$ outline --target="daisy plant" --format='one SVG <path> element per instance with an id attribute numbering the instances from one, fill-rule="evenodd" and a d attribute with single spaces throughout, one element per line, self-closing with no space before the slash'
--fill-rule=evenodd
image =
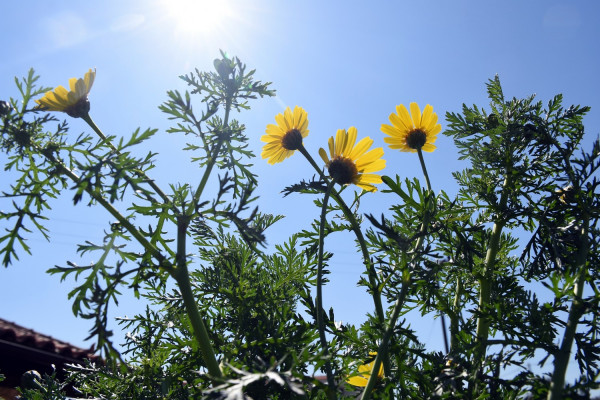
<path id="1" fill-rule="evenodd" d="M 414 264 L 423 245 L 427 232 L 431 216 L 434 212 L 433 193 L 423 156 L 422 151 L 432 152 L 437 148 L 433 143 L 437 140 L 437 135 L 441 130 L 441 124 L 437 123 L 437 114 L 433 112 L 433 107 L 428 103 L 422 113 L 417 103 L 412 102 L 410 106 L 410 114 L 403 104 L 396 106 L 397 113 L 390 114 L 389 118 L 391 125 L 381 124 L 381 131 L 390 136 L 383 139 L 391 149 L 397 149 L 403 152 L 417 152 L 426 182 L 427 188 L 425 211 L 419 230 L 419 235 L 411 252 L 413 256 L 408 265 Z M 410 272 L 407 268 L 402 277 L 402 288 L 398 293 L 388 321 L 386 330 L 380 343 L 376 358 L 373 362 L 373 370 L 366 384 L 361 399 L 369 399 L 374 386 L 378 379 L 377 372 L 388 351 L 388 346 L 393 334 L 394 328 L 403 308 L 408 290 L 412 283 Z M 443 335 L 446 336 L 446 330 L 443 324 Z"/>
<path id="2" fill-rule="evenodd" d="M 322 272 L 324 228 L 326 224 L 327 199 L 336 183 L 343 187 L 348 185 L 353 184 L 369 192 L 373 192 L 377 190 L 373 183 L 382 183 L 380 175 L 372 173 L 382 170 L 385 166 L 385 160 L 382 159 L 384 149 L 378 148 L 368 151 L 374 141 L 368 137 L 361 139 L 357 144 L 357 131 L 355 127 L 350 127 L 347 131 L 343 129 L 338 130 L 335 139 L 331 136 L 328 141 L 330 158 L 322 147 L 318 151 L 325 164 L 325 168 L 329 174 L 330 179 L 322 206 L 319 236 L 319 264 L 317 284 L 317 323 L 319 328 L 323 349 L 327 348 L 321 315 L 322 305 Z M 356 220 L 352 214 L 352 219 L 358 239 L 363 243 L 360 247 L 364 247 L 364 239 Z M 369 271 L 370 284 L 375 288 L 378 284 L 371 267 Z M 380 301 L 377 293 L 374 297 L 376 306 L 380 306 Z M 368 262 L 366 249 L 363 254 L 366 264 Z M 336 198 L 341 199 L 337 193 Z"/>
<path id="3" fill-rule="evenodd" d="M 72 260 L 47 271 L 75 284 L 68 293 L 74 314 L 91 322 L 90 337 L 107 363 L 70 366 L 69 381 L 86 398 L 233 399 L 358 398 L 409 399 L 434 398 L 588 398 L 600 387 L 600 290 L 600 140 L 586 141 L 583 119 L 589 107 L 563 106 L 560 94 L 544 104 L 532 96 L 522 99 L 505 97 L 498 77 L 487 82 L 488 104 L 446 113 L 443 134 L 453 139 L 460 158 L 468 161 L 464 170 L 452 173 L 458 187 L 454 196 L 441 190 L 434 195 L 426 164 L 427 153 L 434 152 L 442 126 L 432 105 L 398 104 L 380 129 L 382 137 L 361 136 L 354 126 L 323 135 L 314 159 L 304 143 L 315 138 L 313 122 L 309 139 L 309 113 L 301 106 L 286 107 L 264 126 L 261 157 L 279 169 L 298 151 L 314 169 L 313 177 L 285 188 L 283 193 L 311 193 L 320 214 L 285 240 L 266 247 L 266 229 L 284 217 L 258 211 L 255 192 L 260 178 L 252 172 L 252 137 L 237 119 L 255 98 L 274 95 L 269 83 L 259 82 L 240 60 L 222 52 L 210 72 L 195 71 L 181 77 L 186 90 L 171 90 L 159 108 L 173 124 L 166 134 L 186 135 L 186 148 L 197 173 L 187 174 L 191 182 L 173 182 L 166 186 L 148 175 L 161 160 L 155 152 L 136 157 L 137 144 L 149 145 L 157 129 L 138 130 L 127 136 L 105 135 L 90 117 L 92 89 L 97 77 L 95 68 L 55 88 L 39 87 L 33 70 L 16 84 L 22 98 L 0 100 L 0 147 L 6 179 L 0 180 L 0 258 L 6 267 L 30 251 L 32 230 L 49 239 L 48 210 L 61 195 L 71 202 L 104 209 L 112 221 L 99 241 L 87 240 L 78 246 L 79 256 L 97 255 L 94 262 L 78 265 Z M 323 305 L 329 264 L 337 259 L 324 247 L 329 235 L 348 230 L 365 269 L 356 273 L 357 283 L 373 300 L 360 326 L 338 321 L 333 309 Z M 112 308 L 125 290 L 145 299 L 143 312 L 116 320 L 125 338 L 122 349 L 113 345 Z M 416 164 L 416 152 L 424 178 L 382 175 L 389 157 L 402 157 Z M 65 399 L 64 384 L 55 382 L 56 373 L 23 394 L 29 398 L 47 395 Z M 412 326 L 417 315 L 442 321 L 441 345 Z M 363 196 L 394 201 L 388 210 L 364 211 L 370 205 Z M 61 114 L 87 122 L 81 135 L 69 135 L 69 119 L 60 120 Z M 341 296 L 354 296 L 355 287 L 344 287 Z M 375 145 L 379 138 L 390 148 L 385 150 Z M 314 374 L 324 370 L 328 381 Z"/>
<path id="4" fill-rule="evenodd" d="M 85 300 L 93 284 L 106 287 L 104 294 L 94 292 L 94 298 L 114 298 L 118 286 L 126 284 L 124 277 L 135 272 L 134 282 L 142 281 L 142 275 L 167 273 L 175 280 L 191 325 L 192 331 L 208 372 L 213 379 L 220 379 L 222 374 L 207 327 L 194 294 L 188 269 L 189 258 L 186 243 L 190 234 L 190 225 L 201 217 L 210 219 L 218 225 L 225 224 L 222 215 L 228 215 L 251 247 L 262 240 L 258 228 L 249 226 L 247 220 L 238 216 L 252 199 L 247 195 L 236 191 L 241 187 L 247 187 L 250 192 L 255 178 L 240 160 L 249 155 L 239 143 L 244 141 L 239 124 L 229 119 L 233 109 L 247 108 L 246 101 L 250 98 L 273 95 L 267 84 L 255 81 L 241 62 L 222 53 L 223 58 L 215 60 L 216 73 L 198 73 L 182 77 L 197 93 L 204 93 L 207 110 L 199 117 L 195 115 L 179 92 L 169 92 L 170 99 L 160 108 L 175 119 L 183 120 L 177 129 L 186 134 L 195 134 L 203 143 L 206 153 L 201 162 L 204 171 L 195 190 L 190 190 L 190 186 L 174 188 L 175 193 L 169 197 L 145 172 L 153 166 L 153 154 L 141 160 L 133 158 L 127 148 L 150 138 L 157 130 L 149 130 L 141 134 L 136 131 L 129 141 L 121 140 L 115 144 L 114 137 L 106 136 L 91 119 L 89 94 L 96 77 L 96 71 L 91 69 L 81 79 L 73 78 L 69 80 L 70 91 L 61 86 L 46 92 L 36 102 L 35 112 L 63 112 L 74 118 L 82 118 L 102 140 L 98 145 L 92 146 L 85 162 L 72 160 L 65 164 L 60 155 L 61 150 L 71 157 L 78 153 L 69 148 L 62 138 L 51 146 L 28 142 L 31 151 L 38 151 L 59 175 L 74 182 L 77 190 L 75 203 L 88 193 L 94 203 L 101 205 L 116 219 L 100 263 L 92 266 L 90 278 L 72 293 L 78 293 L 74 311 L 81 312 L 80 307 L 90 307 L 96 303 Z M 132 236 L 143 249 L 140 259 L 141 267 L 123 274 L 118 270 L 116 274 L 96 274 L 109 252 L 116 250 L 115 241 L 120 238 L 126 240 Z M 227 205 L 226 211 L 216 210 L 210 202 L 201 203 L 200 199 L 213 169 L 216 164 L 228 164 L 236 178 L 221 178 L 219 191 L 219 204 L 223 204 L 222 196 L 235 186 L 234 197 L 241 197 L 237 203 L 239 210 Z M 100 311 L 93 311 L 98 317 L 94 331 L 98 333 L 98 348 L 105 348 L 107 358 L 120 357 L 111 343 L 105 325 L 107 304 L 100 304 Z M 133 195 L 145 202 L 145 206 L 134 205 L 135 214 L 125 215 L 112 202 L 123 199 L 129 187 L 134 189 Z M 161 233 L 168 222 L 175 223 L 177 235 L 175 249 L 170 243 L 157 237 L 155 232 Z M 157 225 L 148 233 L 135 225 L 132 219 L 143 215 L 158 219 Z M 107 170 L 115 182 L 106 191 L 111 197 L 105 198 L 104 188 L 105 179 L 98 179 L 98 172 Z M 77 270 L 77 276 L 81 273 L 80 269 L 56 267 L 49 271 L 65 276 Z M 225 111 L 222 119 L 216 115 L 220 105 Z M 101 285 L 96 281 L 101 275 L 107 282 Z M 73 163 L 77 165 L 81 175 L 70 168 Z M 36 78 L 31 76 L 27 84 L 32 86 Z M 88 136 L 80 141 L 85 144 L 91 140 Z M 54 120 L 45 116 L 41 121 Z M 210 130 L 203 126 L 210 123 Z M 127 257 L 130 261 L 138 257 Z"/>
<path id="5" fill-rule="evenodd" d="M 343 188 L 353 184 L 367 192 L 373 192 L 377 190 L 374 184 L 382 183 L 381 176 L 374 173 L 384 169 L 383 148 L 369 150 L 373 143 L 372 138 L 366 137 L 357 142 L 357 129 L 351 126 L 347 131 L 343 129 L 338 130 L 335 136 L 328 139 L 329 157 L 323 147 L 318 151 L 325 164 L 326 175 L 305 148 L 302 139 L 308 135 L 308 121 L 306 113 L 301 107 L 295 106 L 293 113 L 289 107 L 283 113 L 276 116 L 277 125 L 268 125 L 262 141 L 267 143 L 263 148 L 262 157 L 272 164 L 279 162 L 290 156 L 297 150 L 306 158 L 327 185 L 321 207 L 321 216 L 319 227 L 316 311 L 315 317 L 324 354 L 328 355 L 328 347 L 322 317 L 323 310 L 322 299 L 324 233 L 329 196 L 334 199 L 344 214 L 357 238 L 368 273 L 369 283 L 379 323 L 383 324 L 385 319 L 380 294 L 380 288 L 374 266 L 368 252 L 365 238 L 356 217 L 346 204 L 338 191 L 334 190 L 334 184 L 338 184 Z M 330 364 L 326 361 L 325 368 L 330 387 L 335 386 Z M 390 368 L 386 358 L 386 369 Z"/>

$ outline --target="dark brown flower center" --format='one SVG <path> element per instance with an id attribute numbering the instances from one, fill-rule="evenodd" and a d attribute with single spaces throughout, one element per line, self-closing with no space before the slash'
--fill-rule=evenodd
<path id="1" fill-rule="evenodd" d="M 341 185 L 349 184 L 354 183 L 355 178 L 357 177 L 358 173 L 355 163 L 350 159 L 338 156 L 330 161 L 328 168 L 328 172 L 335 182 Z"/>
<path id="2" fill-rule="evenodd" d="M 407 146 L 413 149 L 419 149 L 423 147 L 427 140 L 427 136 L 426 133 L 419 129 L 416 129 L 408 133 L 406 137 L 406 142 Z"/>
<path id="3" fill-rule="evenodd" d="M 86 95 L 77 101 L 76 103 L 68 107 L 64 110 L 68 115 L 74 118 L 79 118 L 84 116 L 88 114 L 90 109 L 90 103 Z"/>
<path id="4" fill-rule="evenodd" d="M 282 147 L 288 150 L 298 150 L 302 145 L 302 136 L 299 130 L 294 128 L 288 131 L 283 137 L 281 141 Z"/>

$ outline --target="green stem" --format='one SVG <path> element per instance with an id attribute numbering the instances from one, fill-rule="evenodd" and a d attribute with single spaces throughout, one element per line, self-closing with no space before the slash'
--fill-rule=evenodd
<path id="1" fill-rule="evenodd" d="M 419 148 L 417 151 L 419 159 L 426 181 L 427 188 L 430 193 L 433 193 L 432 188 L 428 174 L 421 149 Z"/>
<path id="2" fill-rule="evenodd" d="M 191 285 L 189 273 L 187 266 L 186 243 L 188 225 L 190 220 L 188 216 L 179 216 L 177 222 L 178 231 L 177 238 L 177 269 L 171 274 L 177 282 L 183 299 L 185 308 L 191 324 L 193 333 L 202 354 L 203 359 L 212 378 L 222 378 L 222 373 L 216 358 L 208 333 L 206 326 L 201 317 Z"/>
<path id="3" fill-rule="evenodd" d="M 199 314 L 199 312 L 191 287 L 187 265 L 185 259 L 185 240 L 180 240 L 180 233 L 186 231 L 187 225 L 184 230 L 178 220 L 178 248 L 177 259 L 178 267 L 174 268 L 171 264 L 154 245 L 147 240 L 128 220 L 105 199 L 98 193 L 89 188 L 84 189 L 91 197 L 105 208 L 144 248 L 153 257 L 158 261 L 159 266 L 175 278 L 180 288 L 186 309 L 192 325 L 195 337 L 198 342 L 208 369 L 210 374 L 216 378 L 222 377 L 220 369 L 215 357 L 206 328 Z M 75 182 L 79 182 L 79 177 L 58 160 L 53 157 L 47 157 L 60 169 L 60 171 Z"/>
<path id="4" fill-rule="evenodd" d="M 331 190 L 331 196 L 339 206 L 347 220 L 350 222 L 352 231 L 354 232 L 360 247 L 364 263 L 367 270 L 367 274 L 377 317 L 380 324 L 383 330 L 385 322 L 385 316 L 381 299 L 381 288 L 378 282 L 376 271 L 374 265 L 371 260 L 366 244 L 365 238 L 353 212 L 348 207 L 338 192 L 333 187 Z M 303 145 L 298 150 L 305 157 L 318 173 L 322 180 L 328 181 L 322 170 L 307 151 Z M 390 373 L 390 366 L 389 357 L 385 356 L 384 363 L 384 372 L 387 377 Z"/>
<path id="5" fill-rule="evenodd" d="M 149 184 L 152 189 L 160 196 L 163 202 L 173 207 L 172 203 L 170 199 L 153 180 L 146 175 L 144 171 L 137 169 L 132 170 L 138 177 L 142 178 L 145 182 Z M 96 133 L 109 147 L 113 151 L 118 154 L 120 154 L 119 150 L 112 144 L 98 127 L 88 114 L 81 117 Z"/>
<path id="6" fill-rule="evenodd" d="M 147 240 L 140 231 L 131 224 L 128 219 L 124 216 L 108 201 L 99 193 L 93 190 L 89 186 L 84 189 L 92 198 L 106 209 L 112 216 L 118 220 L 120 225 L 124 227 L 144 248 L 150 255 L 158 261 L 159 266 L 169 273 L 171 273 L 174 269 L 170 262 L 163 256 L 159 249 Z M 60 172 L 69 177 L 75 183 L 79 182 L 79 177 L 61 162 L 52 156 L 45 156 L 56 165 Z"/>
<path id="7" fill-rule="evenodd" d="M 331 191 L 335 182 L 331 181 L 328 185 L 323 200 L 320 220 L 319 235 L 318 262 L 317 276 L 316 311 L 316 320 L 321 344 L 324 356 L 328 358 L 328 345 L 325 334 L 325 328 L 323 319 L 322 292 L 323 263 L 324 243 L 324 229 L 326 222 L 327 206 Z M 335 383 L 329 359 L 325 360 L 325 368 L 328 384 L 328 394 L 331 399 L 335 399 Z"/>
<path id="8" fill-rule="evenodd" d="M 398 318 L 403 307 L 405 298 L 411 283 L 411 278 L 410 271 L 407 269 L 403 274 L 403 283 L 401 291 L 398 295 L 383 338 L 379 346 L 373 369 L 370 377 L 362 395 L 361 400 L 369 400 L 371 392 L 377 380 L 377 372 L 380 368 L 381 362 L 387 355 L 389 341 L 391 340 L 392 334 Z M 429 222 L 429 214 L 426 210 L 420 230 L 420 235 L 415 245 L 413 252 L 413 256 L 409 264 L 409 266 L 415 262 L 418 252 L 422 246 L 424 241 L 427 226 Z"/>
<path id="9" fill-rule="evenodd" d="M 366 386 L 361 396 L 361 400 L 368 400 L 370 396 L 377 379 L 377 371 L 379 370 L 382 360 L 387 357 L 389 340 L 390 341 L 398 318 L 403 307 L 404 303 L 411 281 L 410 269 L 406 269 L 403 273 L 403 281 L 402 288 L 397 297 L 385 332 L 379 347 L 372 371 Z M 419 236 L 415 244 L 411 260 L 408 264 L 409 268 L 415 263 L 419 252 L 424 242 L 432 211 L 431 209 L 435 204 L 432 205 L 433 197 L 433 193 L 421 150 L 422 149 L 418 149 L 418 153 L 422 169 L 426 179 L 427 189 L 426 203 L 423 218 L 419 232 Z"/>
<path id="10" fill-rule="evenodd" d="M 589 218 L 585 218 L 585 226 L 581 229 L 578 252 L 576 258 L 575 265 L 579 275 L 577 282 L 574 288 L 574 295 L 568 317 L 562 342 L 554 361 L 554 371 L 547 398 L 549 400 L 558 400 L 563 398 L 563 394 L 565 381 L 565 376 L 578 323 L 584 311 L 584 305 L 582 298 L 587 275 L 585 266 L 590 246 L 588 238 Z"/>
<path id="11" fill-rule="evenodd" d="M 378 372 L 388 352 L 388 345 L 391 339 L 394 329 L 396 323 L 404 304 L 405 299 L 411 282 L 410 273 L 406 272 L 403 277 L 403 282 L 401 290 L 398 295 L 389 321 L 378 349 L 377 353 L 369 379 L 361 396 L 361 400 L 368 400 L 370 397 L 375 384 L 378 379 Z"/>
<path id="12" fill-rule="evenodd" d="M 194 201 L 190 203 L 189 207 L 187 211 L 187 215 L 193 215 L 195 206 L 200 203 L 199 202 L 202 193 L 211 174 L 213 168 L 218 158 L 219 153 L 224 142 L 224 135 L 220 135 L 214 148 L 208 159 L 204 173 L 194 194 Z M 227 96 L 225 107 L 225 113 L 223 123 L 223 130 L 227 130 L 231 108 L 231 98 Z"/>
<path id="13" fill-rule="evenodd" d="M 351 228 L 357 237 L 365 265 L 367 269 L 370 286 L 377 316 L 381 324 L 385 322 L 385 317 L 381 300 L 381 291 L 378 283 L 375 269 L 373 264 L 370 259 L 370 255 L 366 246 L 366 242 L 360 226 L 353 213 L 348 207 L 338 192 L 332 188 L 331 192 L 331 196 L 341 208 L 344 215 L 351 225 Z M 303 146 L 299 150 L 316 170 L 323 181 L 328 181 L 323 172 Z"/>
<path id="14" fill-rule="evenodd" d="M 210 375 L 214 378 L 222 378 L 222 373 L 216 358 L 205 324 L 201 317 L 191 286 L 186 256 L 186 239 L 189 220 L 187 216 L 179 217 L 177 222 L 178 230 L 177 268 L 173 268 L 156 247 L 146 240 L 142 234 L 108 202 L 100 195 L 90 189 L 86 188 L 87 192 L 113 215 L 159 262 L 160 266 L 164 269 L 176 280 L 182 295 L 186 311 L 190 320 L 195 338 L 198 344 Z M 195 194 L 194 199 L 190 206 L 190 211 L 199 200 L 224 140 L 220 139 L 214 149 L 202 179 Z M 82 118 L 114 152 L 118 153 L 118 149 L 112 144 L 94 122 L 87 113 Z M 134 173 L 143 178 L 167 204 L 172 205 L 171 201 L 151 179 L 143 171 L 135 169 Z M 67 168 L 56 160 L 53 160 L 61 166 L 64 173 L 77 182 L 79 178 Z M 230 108 L 229 100 L 226 107 L 225 126 L 227 126 Z"/>
<path id="15" fill-rule="evenodd" d="M 479 391 L 480 385 L 476 377 L 483 367 L 487 350 L 487 345 L 490 329 L 490 321 L 487 314 L 491 298 L 494 273 L 494 268 L 500 245 L 501 234 L 506 222 L 502 213 L 506 206 L 508 199 L 508 193 L 510 189 L 510 171 L 508 171 L 504 181 L 496 218 L 490 237 L 482 271 L 478 279 L 480 288 L 478 308 L 479 315 L 477 321 L 475 344 L 473 371 L 474 375 L 473 396 L 475 397 Z"/>
<path id="16" fill-rule="evenodd" d="M 179 286 L 187 313 L 193 328 L 193 332 L 196 340 L 199 345 L 205 362 L 210 375 L 215 378 L 222 378 L 222 373 L 218 363 L 209 337 L 207 328 L 202 319 L 191 286 L 185 251 L 185 246 L 187 235 L 187 228 L 191 217 L 195 212 L 195 208 L 199 201 L 213 169 L 224 142 L 224 135 L 221 135 L 209 156 L 204 173 L 193 195 L 193 200 L 190 204 L 184 215 L 178 218 L 178 257 L 177 268 L 173 276 L 176 280 Z M 225 107 L 225 114 L 223 122 L 223 130 L 227 130 L 231 106 L 231 98 L 227 96 Z"/>
<path id="17" fill-rule="evenodd" d="M 480 292 L 478 308 L 480 315 L 477 321 L 476 337 L 477 345 L 475 350 L 474 359 L 477 370 L 481 366 L 486 355 L 487 341 L 489 335 L 490 323 L 489 319 L 486 315 L 491 298 L 491 289 L 494 271 L 494 266 L 499 249 L 502 230 L 506 223 L 503 215 L 498 215 L 494 224 L 489 241 L 482 272 L 479 278 Z M 499 207 L 500 214 L 507 204 L 509 185 L 508 175 L 504 180 Z"/>
<path id="18" fill-rule="evenodd" d="M 433 201 L 433 193 L 432 188 L 429 177 L 424 160 L 421 148 L 420 147 L 417 151 L 419 159 L 426 182 L 427 188 L 429 193 L 428 197 L 429 201 Z M 440 311 L 440 316 L 442 329 L 442 333 L 444 342 L 445 350 L 448 355 L 449 351 L 449 348 L 445 318 L 443 311 Z M 428 206 L 428 210 L 436 208 L 434 203 L 432 206 Z M 438 284 L 436 280 L 436 288 Z"/>
<path id="19" fill-rule="evenodd" d="M 458 341 L 459 323 L 459 319 L 460 301 L 462 294 L 463 287 L 461 278 L 457 276 L 456 283 L 456 290 L 453 305 L 453 310 L 450 316 L 450 349 L 449 354 L 454 354 L 457 350 Z"/>
<path id="20" fill-rule="evenodd" d="M 486 342 L 489 335 L 490 323 L 489 319 L 486 315 L 488 306 L 491 299 L 491 289 L 493 277 L 494 265 L 499 249 L 502 230 L 505 224 L 503 220 L 499 220 L 493 226 L 482 273 L 479 279 L 480 291 L 478 309 L 480 313 L 478 320 L 476 334 L 477 345 L 474 358 L 477 364 L 481 365 L 486 354 Z"/>

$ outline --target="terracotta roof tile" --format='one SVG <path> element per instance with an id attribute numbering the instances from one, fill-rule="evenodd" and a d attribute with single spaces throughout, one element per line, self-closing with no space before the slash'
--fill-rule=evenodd
<path id="1" fill-rule="evenodd" d="M 94 351 L 93 347 L 86 349 L 81 348 L 35 331 L 6 320 L 0 319 L 0 340 L 10 342 L 44 351 L 65 357 L 80 360 L 86 359 L 99 360 L 98 356 L 94 355 Z"/>

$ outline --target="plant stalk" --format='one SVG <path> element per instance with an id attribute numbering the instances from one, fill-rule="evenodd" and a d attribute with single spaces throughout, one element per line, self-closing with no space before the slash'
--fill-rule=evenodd
<path id="1" fill-rule="evenodd" d="M 344 215 L 349 222 L 359 244 L 365 265 L 367 270 L 367 274 L 377 317 L 383 329 L 385 322 L 385 316 L 381 299 L 381 289 L 377 279 L 377 275 L 369 254 L 364 236 L 360 227 L 353 213 L 348 207 L 338 192 L 333 187 L 331 190 L 331 196 L 341 208 Z M 302 145 L 299 150 L 305 157 L 324 181 L 328 181 L 322 170 L 321 170 L 312 157 Z M 390 364 L 389 357 L 385 356 L 384 363 L 384 372 L 387 377 L 390 373 Z"/>
<path id="2" fill-rule="evenodd" d="M 361 396 L 361 400 L 366 400 L 370 399 L 372 390 L 377 380 L 377 371 L 379 370 L 382 360 L 388 357 L 388 345 L 393 333 L 398 318 L 403 307 L 405 298 L 412 280 L 410 270 L 406 269 L 403 273 L 403 281 L 402 288 L 397 298 L 385 332 L 379 347 L 372 371 L 366 386 Z M 436 204 L 430 205 L 433 198 L 433 193 L 421 150 L 417 150 L 422 169 L 426 179 L 427 189 L 426 206 L 419 232 L 421 232 L 415 244 L 411 260 L 408 265 L 409 269 L 415 262 L 419 251 L 423 245 L 432 210 L 431 210 Z"/>
<path id="3" fill-rule="evenodd" d="M 360 246 L 363 259 L 367 269 L 369 281 L 373 293 L 372 295 L 375 307 L 376 313 L 380 323 L 384 324 L 385 317 L 381 300 L 381 291 L 378 284 L 376 272 L 370 258 L 363 233 L 354 215 L 336 190 L 332 188 L 331 192 L 331 196 L 341 208 L 344 215 L 351 225 L 351 227 L 356 236 Z M 315 169 L 323 180 L 327 181 L 326 177 L 313 159 L 303 146 L 299 150 Z"/>
<path id="4" fill-rule="evenodd" d="M 132 225 L 116 208 L 99 193 L 86 186 L 85 190 L 90 196 L 107 210 L 112 216 L 118 220 L 119 224 L 125 228 L 144 248 L 150 255 L 158 261 L 159 266 L 169 273 L 171 273 L 174 269 L 170 262 L 164 257 L 158 248 L 151 243 L 141 234 L 139 230 Z M 56 165 L 60 171 L 62 173 L 70 178 L 75 183 L 79 182 L 79 177 L 60 161 L 55 158 L 56 157 L 46 155 L 46 157 Z"/>
<path id="5" fill-rule="evenodd" d="M 585 266 L 590 246 L 588 237 L 589 221 L 586 217 L 584 227 L 582 227 L 580 234 L 579 246 L 575 264 L 577 272 L 579 276 L 575 285 L 574 290 L 573 299 L 569 313 L 562 342 L 554 361 L 554 371 L 547 398 L 549 400 L 558 400 L 563 398 L 563 394 L 565 382 L 565 376 L 578 323 L 584 311 L 584 304 L 582 298 L 587 275 Z"/>
<path id="6" fill-rule="evenodd" d="M 187 230 L 189 223 L 189 217 L 185 216 L 179 216 L 177 222 L 178 227 L 177 244 L 177 269 L 171 274 L 177 282 L 181 293 L 186 311 L 191 323 L 194 336 L 200 348 L 205 363 L 211 377 L 217 379 L 222 378 L 222 373 L 216 358 L 208 333 L 206 326 L 200 315 L 200 312 L 191 286 L 189 272 L 187 266 L 186 248 Z"/>
<path id="7" fill-rule="evenodd" d="M 224 137 L 219 137 L 218 141 L 209 157 L 204 173 L 194 194 L 194 201 L 190 203 L 189 207 L 187 211 L 187 215 L 192 215 L 194 211 L 194 207 L 199 203 L 200 197 L 211 174 L 213 168 L 217 160 L 219 153 L 224 142 Z M 228 124 L 231 108 L 232 99 L 228 96 L 226 100 L 225 109 L 225 114 L 223 122 L 223 128 L 226 129 L 228 128 Z"/>
<path id="8" fill-rule="evenodd" d="M 449 354 L 453 355 L 457 348 L 458 343 L 459 321 L 459 317 L 460 301 L 462 294 L 462 283 L 461 279 L 457 276 L 456 283 L 456 290 L 453 305 L 453 311 L 450 315 L 450 349 Z"/>
<path id="9" fill-rule="evenodd" d="M 493 276 L 494 276 L 494 267 L 500 246 L 500 242 L 502 231 L 506 223 L 504 216 L 500 214 L 496 216 L 489 241 L 482 271 L 479 279 L 478 277 L 480 289 L 478 307 L 479 315 L 477 320 L 476 337 L 476 345 L 473 358 L 474 364 L 474 374 L 478 374 L 483 366 L 487 350 L 487 341 L 489 336 L 490 326 L 490 320 L 486 314 L 491 300 Z M 503 183 L 498 212 L 500 213 L 505 209 L 508 199 L 508 192 L 510 188 L 509 172 L 508 171 Z M 478 393 L 480 385 L 475 381 L 474 390 L 474 396 Z"/>
<path id="10" fill-rule="evenodd" d="M 172 206 L 171 200 L 152 179 L 147 176 L 146 173 L 136 168 L 133 172 L 137 175 L 150 185 L 151 188 L 159 195 L 163 202 Z M 113 151 L 118 154 L 120 153 L 116 147 L 112 144 L 98 127 L 88 114 L 81 117 L 96 133 L 111 149 Z"/>
<path id="11" fill-rule="evenodd" d="M 328 346 L 325 334 L 325 328 L 323 319 L 324 309 L 323 311 L 322 290 L 323 266 L 324 240 L 324 228 L 326 223 L 327 205 L 334 183 L 332 180 L 328 185 L 323 200 L 320 220 L 319 235 L 318 262 L 317 276 L 316 311 L 316 320 L 322 349 L 325 357 L 329 357 Z M 335 383 L 329 359 L 325 360 L 325 368 L 328 384 L 328 388 L 327 392 L 330 399 L 335 400 Z"/>

